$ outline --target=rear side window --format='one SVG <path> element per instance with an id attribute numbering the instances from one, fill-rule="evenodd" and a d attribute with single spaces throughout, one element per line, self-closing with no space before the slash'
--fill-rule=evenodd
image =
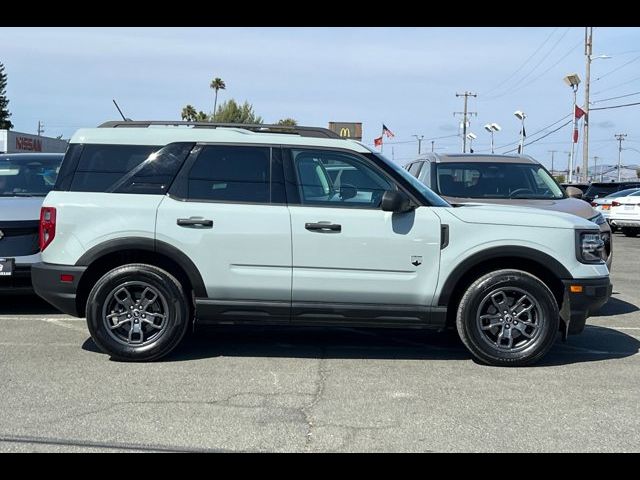
<path id="1" fill-rule="evenodd" d="M 412 164 L 411 165 L 408 171 L 415 177 L 417 178 L 422 164 L 422 162 L 416 162 Z"/>
<path id="2" fill-rule="evenodd" d="M 161 146 L 119 145 L 87 144 L 83 147 L 69 190 L 83 192 L 107 192 L 128 173 L 147 159 L 152 152 L 160 150 Z"/>
<path id="3" fill-rule="evenodd" d="M 270 185 L 271 173 L 271 166 L 270 149 L 266 147 L 238 146 L 205 146 L 189 172 L 187 197 L 192 200 L 232 202 L 271 203 Z"/>

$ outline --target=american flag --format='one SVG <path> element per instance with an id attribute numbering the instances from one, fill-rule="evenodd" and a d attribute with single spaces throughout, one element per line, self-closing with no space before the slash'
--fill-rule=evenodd
<path id="1" fill-rule="evenodd" d="M 395 136 L 396 135 L 383 124 L 383 128 L 382 132 L 384 136 L 385 135 L 389 138 L 391 138 Z"/>

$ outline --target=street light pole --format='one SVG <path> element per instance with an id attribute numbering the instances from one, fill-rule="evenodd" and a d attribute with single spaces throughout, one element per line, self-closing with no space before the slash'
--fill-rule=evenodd
<path id="1" fill-rule="evenodd" d="M 585 73 L 586 77 L 585 82 L 585 100 L 583 109 L 585 113 L 584 117 L 583 134 L 583 177 L 585 182 L 588 180 L 588 158 L 589 112 L 590 80 L 590 69 L 592 58 L 592 41 L 593 27 L 585 27 L 585 52 L 586 62 Z"/>
<path id="2" fill-rule="evenodd" d="M 571 125 L 573 125 L 571 143 L 571 151 L 569 164 L 568 183 L 572 183 L 573 177 L 574 156 L 577 130 L 577 119 L 575 114 L 577 102 L 577 92 L 580 81 L 580 79 L 577 73 L 566 75 L 564 78 L 565 83 L 571 87 L 573 92 L 573 106 L 571 114 L 573 120 Z"/>
<path id="3" fill-rule="evenodd" d="M 421 143 L 424 137 L 424 135 L 420 136 L 416 135 L 412 135 L 417 138 L 418 144 L 418 155 L 422 154 L 421 153 Z"/>
<path id="4" fill-rule="evenodd" d="M 526 115 L 523 111 L 517 110 L 519 111 L 514 112 L 514 114 L 517 118 L 521 120 L 521 124 L 520 139 L 518 151 L 519 155 L 524 153 L 524 146 L 525 130 L 524 123 L 526 116 Z"/>
<path id="5" fill-rule="evenodd" d="M 622 146 L 622 142 L 628 134 L 615 134 L 616 141 L 617 139 L 619 143 L 619 145 L 618 166 L 617 167 L 618 171 L 617 176 L 617 181 L 620 182 L 621 180 L 621 160 Z"/>

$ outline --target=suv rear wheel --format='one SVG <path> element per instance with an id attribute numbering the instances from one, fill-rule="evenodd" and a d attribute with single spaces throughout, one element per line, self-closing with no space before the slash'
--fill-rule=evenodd
<path id="1" fill-rule="evenodd" d="M 636 237 L 640 232 L 640 228 L 634 227 L 622 227 L 622 232 L 625 236 L 630 237 Z"/>
<path id="2" fill-rule="evenodd" d="M 457 314 L 457 328 L 462 341 L 475 357 L 483 363 L 499 366 L 521 366 L 533 363 L 541 359 L 553 345 L 559 328 L 559 314 L 557 302 L 548 287 L 536 277 L 526 272 L 517 270 L 498 270 L 482 276 L 471 284 L 461 300 Z"/>
<path id="3" fill-rule="evenodd" d="M 188 328 L 190 321 L 190 311 L 187 298 L 181 285 L 176 278 L 164 270 L 151 265 L 141 264 L 130 264 L 113 269 L 100 278 L 89 294 L 87 302 L 87 324 L 92 337 L 97 346 L 114 359 L 128 361 L 149 361 L 158 359 L 168 354 L 180 343 Z"/>

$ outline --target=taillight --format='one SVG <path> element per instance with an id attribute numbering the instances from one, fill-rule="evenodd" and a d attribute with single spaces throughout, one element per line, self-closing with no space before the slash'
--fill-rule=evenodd
<path id="1" fill-rule="evenodd" d="M 42 207 L 41 210 L 39 230 L 39 245 L 41 252 L 51 243 L 55 236 L 56 226 L 56 209 L 52 207 Z"/>
<path id="2" fill-rule="evenodd" d="M 612 204 L 611 205 L 615 207 L 620 206 L 621 204 L 621 203 L 616 201 L 612 201 Z"/>
<path id="3" fill-rule="evenodd" d="M 597 207 L 599 205 L 595 202 L 591 202 L 591 206 L 593 207 Z"/>

